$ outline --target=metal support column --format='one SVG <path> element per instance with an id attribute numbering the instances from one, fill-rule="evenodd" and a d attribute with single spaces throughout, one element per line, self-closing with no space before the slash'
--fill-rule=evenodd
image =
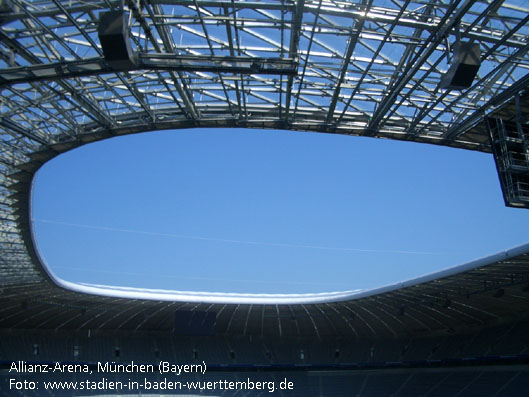
<path id="1" fill-rule="evenodd" d="M 525 208 L 529 208 L 529 126 L 523 120 L 520 102 L 520 97 L 516 96 L 515 100 L 516 106 L 516 117 L 514 119 L 505 119 L 500 117 L 494 118 L 488 118 L 487 123 L 492 148 L 506 206 Z"/>

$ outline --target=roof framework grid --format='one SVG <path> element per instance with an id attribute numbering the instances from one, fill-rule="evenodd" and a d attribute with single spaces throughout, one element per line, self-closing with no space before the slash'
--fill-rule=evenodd
<path id="1" fill-rule="evenodd" d="M 520 0 L 458 1 L 412 1 L 368 0 L 340 2 L 326 1 L 273 1 L 237 2 L 188 0 L 124 2 L 131 22 L 130 41 L 140 61 L 126 70 L 114 70 L 103 57 L 97 34 L 100 13 L 121 8 L 119 1 L 74 2 L 12 0 L 12 11 L 2 14 L 0 76 L 3 98 L 2 119 L 11 119 L 5 131 L 44 146 L 94 132 L 111 134 L 123 129 L 146 130 L 182 125 L 214 125 L 220 121 L 234 125 L 299 129 L 333 132 L 429 142 L 487 151 L 491 150 L 486 135 L 468 133 L 473 125 L 464 122 L 473 116 L 481 120 L 483 107 L 488 108 L 490 101 L 528 74 L 528 10 Z M 440 89 L 438 83 L 448 66 L 449 52 L 446 48 L 457 40 L 479 43 L 482 55 L 482 64 L 473 86 L 461 93 Z"/>

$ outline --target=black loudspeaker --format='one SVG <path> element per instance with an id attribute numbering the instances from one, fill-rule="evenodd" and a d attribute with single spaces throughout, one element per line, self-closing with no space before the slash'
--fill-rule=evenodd
<path id="1" fill-rule="evenodd" d="M 98 33 L 99 38 L 105 59 L 115 68 L 131 68 L 135 63 L 135 57 L 130 45 L 129 31 L 127 21 L 127 16 L 124 11 L 110 11 L 100 14 Z"/>
<path id="2" fill-rule="evenodd" d="M 441 77 L 440 88 L 460 90 L 470 87 L 479 69 L 481 62 L 481 52 L 479 44 L 466 42 L 456 42 L 453 47 L 453 61 L 448 71 Z"/>

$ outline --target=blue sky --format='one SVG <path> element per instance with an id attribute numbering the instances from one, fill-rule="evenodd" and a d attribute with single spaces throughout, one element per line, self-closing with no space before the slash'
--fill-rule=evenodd
<path id="1" fill-rule="evenodd" d="M 194 291 L 276 293 L 324 292 L 378 287 L 453 266 L 524 243 L 528 241 L 529 210 L 505 208 L 492 155 L 424 144 L 314 133 L 233 129 L 196 129 L 192 130 L 162 131 L 115 138 L 87 145 L 53 159 L 38 172 L 33 193 L 33 220 L 38 244 L 42 254 L 57 276 L 67 280 L 98 284 Z"/>

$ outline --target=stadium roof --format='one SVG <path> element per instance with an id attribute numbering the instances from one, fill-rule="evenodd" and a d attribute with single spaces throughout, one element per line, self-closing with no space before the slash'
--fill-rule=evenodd
<path id="1" fill-rule="evenodd" d="M 258 1 L 248 2 L 196 0 L 107 1 L 32 1 L 12 0 L 0 2 L 0 283 L 3 287 L 0 327 L 4 327 L 165 329 L 173 311 L 194 308 L 217 313 L 217 325 L 222 332 L 298 334 L 389 335 L 420 330 L 445 329 L 491 321 L 527 310 L 527 252 L 517 252 L 513 258 L 498 260 L 485 267 L 421 284 L 338 303 L 266 305 L 261 302 L 243 304 L 146 301 L 78 294 L 55 286 L 41 266 L 31 235 L 29 196 L 34 172 L 46 161 L 61 153 L 87 143 L 119 135 L 160 129 L 202 127 L 239 127 L 301 130 L 416 141 L 491 152 L 489 137 L 481 126 L 485 117 L 513 100 L 529 83 L 529 8 L 524 0 L 458 1 L 367 0 L 353 1 Z M 458 61 L 450 48 L 460 41 L 479 44 L 481 67 L 468 88 L 446 89 L 440 87 L 442 77 Z M 105 12 L 125 10 L 124 44 L 116 50 L 132 47 L 126 57 L 116 60 L 101 44 L 100 23 Z M 106 315 L 92 317 L 98 309 Z"/>
<path id="2" fill-rule="evenodd" d="M 121 8 L 121 1 L 11 1 L 4 2 L 0 14 L 0 86 L 2 90 L 1 128 L 4 135 L 2 150 L 7 152 L 12 145 L 18 148 L 16 158 L 24 161 L 26 154 L 48 147 L 59 152 L 83 143 L 119 134 L 160 129 L 202 126 L 232 126 L 288 129 L 371 136 L 434 143 L 485 151 L 490 150 L 487 136 L 472 129 L 486 114 L 526 86 L 529 79 L 529 8 L 524 0 L 463 1 L 381 0 L 335 1 L 255 1 L 251 2 L 187 0 L 124 1 L 130 25 L 131 58 L 120 63 L 105 57 L 98 31 L 102 13 Z M 460 42 L 478 43 L 481 66 L 469 88 L 457 90 L 440 88 L 441 77 L 455 60 L 450 48 Z"/>

